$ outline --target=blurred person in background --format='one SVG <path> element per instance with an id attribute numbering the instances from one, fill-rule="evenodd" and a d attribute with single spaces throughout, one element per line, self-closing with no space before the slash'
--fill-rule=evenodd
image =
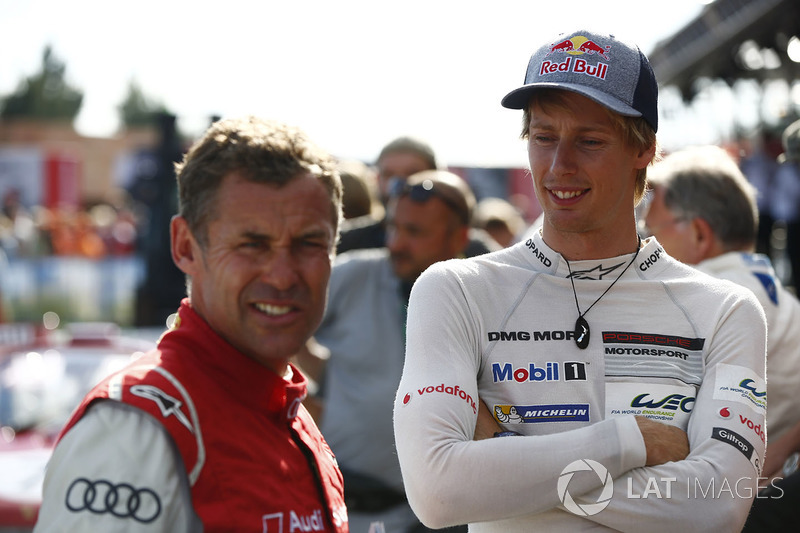
<path id="1" fill-rule="evenodd" d="M 701 146 L 684 149 L 669 155 L 651 170 L 649 178 L 652 194 L 643 222 L 642 233 L 655 236 L 669 255 L 712 276 L 732 281 L 749 289 L 755 294 L 764 310 L 767 322 L 767 383 L 768 405 L 765 428 L 754 426 L 752 430 L 742 422 L 741 430 L 746 436 L 754 433 L 764 441 L 769 428 L 769 441 L 762 474 L 764 480 L 791 474 L 793 470 L 783 470 L 789 455 L 799 449 L 798 431 L 800 420 L 795 397 L 800 387 L 800 301 L 782 285 L 767 255 L 755 253 L 758 232 L 759 214 L 756 198 L 758 193 L 728 153 L 716 146 Z M 759 496 L 754 503 L 743 531 L 787 531 L 796 527 L 800 516 L 800 482 L 795 478 L 790 484 L 778 479 L 774 485 L 761 482 Z"/>
<path id="2" fill-rule="evenodd" d="M 395 189 L 400 188 L 410 175 L 425 170 L 436 170 L 438 166 L 435 154 L 431 146 L 420 139 L 408 136 L 402 136 L 391 141 L 382 148 L 375 165 L 376 171 L 378 196 L 384 206 Z M 386 220 L 384 216 L 377 220 L 371 216 L 350 219 L 343 224 L 340 241 L 336 250 L 340 253 L 355 249 L 380 248 L 386 246 Z M 499 245 L 483 231 L 476 229 L 470 232 L 470 238 L 463 252 L 465 256 L 473 256 L 500 249 Z"/>
<path id="3" fill-rule="evenodd" d="M 314 339 L 331 353 L 326 363 L 314 365 L 321 388 L 317 397 L 320 428 L 335 453 L 344 477 L 346 502 L 352 531 L 366 532 L 371 522 L 383 522 L 387 532 L 405 533 L 426 531 L 407 503 L 395 448 L 392 421 L 393 400 L 402 372 L 405 350 L 405 312 L 413 282 L 430 264 L 458 256 L 466 245 L 475 199 L 469 187 L 458 175 L 442 170 L 426 170 L 412 175 L 388 198 L 387 243 L 385 248 L 351 251 L 338 256 L 331 275 L 329 304 Z"/>
<path id="4" fill-rule="evenodd" d="M 282 124 L 249 117 L 215 122 L 176 167 L 180 208 L 170 225 L 172 259 L 186 276 L 187 297 L 181 302 L 175 322 L 152 351 L 100 383 L 84 399 L 62 431 L 46 471 L 43 501 L 35 531 L 140 531 L 145 532 L 294 530 L 348 532 L 341 474 L 331 451 L 302 402 L 306 395 L 307 379 L 289 362 L 319 324 L 323 314 L 341 212 L 341 183 L 332 158 L 313 144 L 301 130 Z"/>
<path id="5" fill-rule="evenodd" d="M 782 134 L 782 144 L 784 152 L 778 157 L 779 165 L 775 175 L 775 183 L 773 191 L 774 198 L 773 202 L 775 218 L 785 224 L 786 230 L 786 253 L 791 270 L 787 284 L 791 286 L 797 295 L 797 286 L 800 279 L 800 119 L 789 125 Z"/>
<path id="6" fill-rule="evenodd" d="M 655 236 L 669 255 L 712 276 L 732 281 L 747 288 L 754 293 L 765 311 L 768 331 L 767 358 L 767 377 L 769 406 L 767 416 L 771 448 L 791 426 L 800 421 L 800 411 L 796 408 L 795 397 L 800 387 L 800 302 L 795 295 L 784 288 L 774 270 L 769 257 L 755 252 L 759 215 L 756 201 L 757 191 L 748 181 L 729 154 L 717 146 L 702 146 L 684 149 L 671 154 L 652 168 L 648 178 L 652 193 L 643 221 L 642 234 Z"/>
<path id="7" fill-rule="evenodd" d="M 491 197 L 484 199 L 477 203 L 472 225 L 485 231 L 501 246 L 505 248 L 519 241 L 527 228 L 527 224 L 517 208 L 509 202 L 501 198 Z"/>
<path id="8" fill-rule="evenodd" d="M 345 221 L 361 217 L 370 217 L 376 222 L 382 218 L 382 206 L 377 197 L 377 183 L 375 173 L 369 166 L 358 160 L 347 159 L 336 162 L 341 177 L 343 188 L 343 217 Z"/>
<path id="9" fill-rule="evenodd" d="M 0 249 L 4 250 L 8 257 L 28 257 L 37 255 L 41 252 L 39 244 L 39 230 L 36 226 L 34 217 L 31 213 L 22 203 L 20 191 L 16 189 L 10 189 L 4 193 L 0 210 Z"/>
<path id="10" fill-rule="evenodd" d="M 437 164 L 434 152 L 430 145 L 419 139 L 412 137 L 399 137 L 386 144 L 382 149 L 375 164 L 378 199 L 383 206 L 388 200 L 391 187 L 396 183 L 401 183 L 412 174 L 423 170 L 436 169 Z M 343 224 L 339 242 L 337 248 L 338 254 L 353 249 L 380 248 L 385 246 L 386 236 L 385 220 L 383 216 L 377 219 L 370 216 L 352 218 Z"/>
<path id="11" fill-rule="evenodd" d="M 780 148 L 780 140 L 768 131 L 758 131 L 749 136 L 742 136 L 739 140 L 740 151 L 738 165 L 745 176 L 757 192 L 757 205 L 759 213 L 759 225 L 755 251 L 773 259 L 772 233 L 776 222 L 773 207 L 775 184 L 775 174 L 778 166 L 776 161 Z"/>

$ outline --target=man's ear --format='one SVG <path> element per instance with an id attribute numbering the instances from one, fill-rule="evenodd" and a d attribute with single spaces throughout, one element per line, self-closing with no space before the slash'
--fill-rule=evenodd
<path id="1" fill-rule="evenodd" d="M 643 150 L 637 155 L 635 166 L 636 169 L 640 170 L 647 167 L 652 161 L 655 156 L 656 152 L 656 145 L 655 143 Z"/>
<path id="2" fill-rule="evenodd" d="M 690 221 L 690 235 L 693 240 L 694 248 L 699 256 L 696 262 L 699 262 L 703 260 L 717 255 L 715 251 L 718 246 L 715 235 L 708 222 L 704 218 L 696 217 Z"/>
<path id="3" fill-rule="evenodd" d="M 178 268 L 186 274 L 192 276 L 196 267 L 197 263 L 200 259 L 199 254 L 199 246 L 192 233 L 185 218 L 179 215 L 175 215 L 171 220 L 170 225 L 171 249 L 171 254 L 173 261 Z"/>

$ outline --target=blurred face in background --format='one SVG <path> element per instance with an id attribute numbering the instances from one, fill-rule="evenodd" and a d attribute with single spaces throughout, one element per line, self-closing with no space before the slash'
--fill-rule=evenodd
<path id="1" fill-rule="evenodd" d="M 386 201 L 389 197 L 393 186 L 398 186 L 398 182 L 402 183 L 410 176 L 418 172 L 431 169 L 428 161 L 420 155 L 412 152 L 399 151 L 401 152 L 390 152 L 383 155 L 377 165 L 378 181 L 379 191 L 382 199 Z"/>
<path id="2" fill-rule="evenodd" d="M 389 208 L 389 219 L 387 231 L 387 244 L 395 274 L 404 281 L 414 281 L 424 270 L 435 262 L 457 257 L 467 244 L 468 227 L 460 222 L 457 214 L 438 196 L 431 194 L 425 201 L 417 201 L 408 196 L 402 196 L 391 201 Z"/>
<path id="3" fill-rule="evenodd" d="M 664 190 L 656 187 L 644 218 L 644 225 L 642 230 L 643 236 L 654 236 L 664 248 L 667 253 L 676 259 L 687 264 L 696 264 L 702 260 L 701 252 L 695 246 L 696 241 L 692 219 L 673 212 L 664 204 Z"/>

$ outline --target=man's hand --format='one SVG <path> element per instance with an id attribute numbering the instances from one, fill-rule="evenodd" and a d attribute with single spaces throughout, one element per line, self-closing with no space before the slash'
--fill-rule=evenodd
<path id="1" fill-rule="evenodd" d="M 679 461 L 685 459 L 689 453 L 688 435 L 680 428 L 657 422 L 641 416 L 635 416 L 646 446 L 646 466 L 655 466 L 671 461 Z"/>
<path id="2" fill-rule="evenodd" d="M 479 401 L 479 411 L 473 440 L 481 440 L 491 438 L 493 438 L 495 432 L 502 432 L 503 430 L 501 426 L 497 423 L 488 407 L 487 407 L 483 401 Z"/>

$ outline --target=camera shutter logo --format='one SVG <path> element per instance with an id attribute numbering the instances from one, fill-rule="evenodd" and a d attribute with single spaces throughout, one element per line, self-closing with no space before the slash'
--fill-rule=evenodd
<path id="1" fill-rule="evenodd" d="M 591 516 L 597 514 L 607 507 L 613 495 L 613 480 L 611 476 L 603 465 L 595 461 L 588 459 L 581 459 L 573 462 L 566 466 L 562 471 L 558 480 L 557 487 L 558 495 L 560 500 L 566 509 L 572 513 L 581 516 Z M 570 482 L 574 474 L 579 471 L 593 471 L 603 483 L 603 489 L 596 503 L 578 503 L 572 498 L 567 489 Z"/>

